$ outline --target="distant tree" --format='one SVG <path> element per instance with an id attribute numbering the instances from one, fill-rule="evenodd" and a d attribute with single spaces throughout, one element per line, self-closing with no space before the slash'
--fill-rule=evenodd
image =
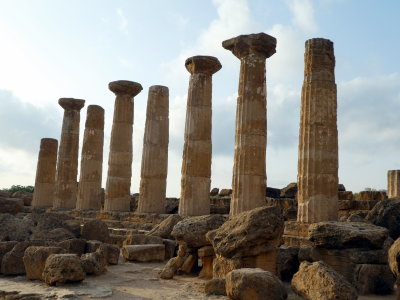
<path id="1" fill-rule="evenodd" d="M 13 193 L 19 191 L 28 192 L 33 193 L 34 189 L 34 187 L 32 186 L 13 185 L 9 188 L 4 189 L 2 190 L 11 193 Z"/>

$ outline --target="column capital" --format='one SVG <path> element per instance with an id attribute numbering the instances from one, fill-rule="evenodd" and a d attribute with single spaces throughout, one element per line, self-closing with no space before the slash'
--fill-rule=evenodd
<path id="1" fill-rule="evenodd" d="M 260 55 L 267 58 L 273 55 L 276 51 L 276 38 L 273 37 L 264 33 L 257 33 L 259 34 L 242 35 L 226 40 L 222 42 L 222 47 L 230 51 L 237 57 L 240 59 L 249 55 L 252 54 Z"/>
<path id="2" fill-rule="evenodd" d="M 141 92 L 143 88 L 140 83 L 124 80 L 120 80 L 116 81 L 113 81 L 109 83 L 109 89 L 116 95 L 127 94 L 132 97 L 134 97 Z"/>
<path id="3" fill-rule="evenodd" d="M 149 93 L 152 93 L 157 94 L 161 96 L 169 96 L 169 88 L 165 86 L 159 85 L 154 85 L 149 87 Z"/>
<path id="4" fill-rule="evenodd" d="M 192 74 L 201 73 L 208 74 L 206 75 L 211 75 L 215 73 L 220 70 L 222 66 L 218 59 L 216 57 L 210 56 L 194 56 L 187 59 L 186 58 L 185 65 L 186 69 Z"/>
<path id="5" fill-rule="evenodd" d="M 60 98 L 58 101 L 59 104 L 63 109 L 68 110 L 75 110 L 79 111 L 84 107 L 85 101 L 86 100 L 71 98 Z"/>

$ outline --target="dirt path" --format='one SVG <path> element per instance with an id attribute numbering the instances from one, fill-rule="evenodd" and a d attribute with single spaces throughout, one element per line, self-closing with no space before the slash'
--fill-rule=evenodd
<path id="1" fill-rule="evenodd" d="M 227 297 L 221 296 L 207 296 L 203 293 L 205 281 L 196 277 L 184 276 L 177 276 L 172 280 L 163 280 L 158 278 L 158 273 L 165 263 L 124 263 L 116 266 L 110 266 L 106 274 L 99 276 L 88 276 L 82 283 L 76 284 L 68 284 L 57 287 L 49 287 L 41 281 L 33 281 L 27 280 L 25 276 L 13 277 L 0 276 L 0 291 L 4 291 L 8 292 L 17 291 L 23 294 L 40 294 L 41 299 L 80 299 L 84 300 L 95 299 L 116 299 L 120 300 L 129 299 L 145 300 L 150 299 L 174 300 L 181 299 L 205 299 L 209 300 L 218 299 L 228 299 Z M 359 300 L 377 300 L 381 299 L 390 300 L 395 300 L 395 296 L 367 296 L 359 297 Z M 290 293 L 288 299 L 291 300 L 298 300 L 303 299 Z M 289 283 L 287 284 L 288 291 L 290 289 Z"/>

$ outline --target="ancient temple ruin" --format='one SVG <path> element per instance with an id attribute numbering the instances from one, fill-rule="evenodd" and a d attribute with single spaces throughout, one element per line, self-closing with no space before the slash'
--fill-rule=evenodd
<path id="1" fill-rule="evenodd" d="M 217 58 L 209 56 L 194 56 L 186 60 L 185 65 L 186 69 L 190 72 L 190 76 L 186 114 L 185 131 L 185 138 L 182 163 L 181 194 L 179 209 L 179 214 L 185 216 L 206 215 L 210 213 L 210 202 L 209 197 L 211 178 L 211 167 L 212 145 L 211 137 L 212 117 L 212 75 L 221 69 L 221 65 Z"/>
<path id="2" fill-rule="evenodd" d="M 387 188 L 388 196 L 389 198 L 400 197 L 400 170 L 389 170 L 387 174 Z"/>
<path id="3" fill-rule="evenodd" d="M 43 280 L 47 289 L 54 285 L 93 280 L 93 275 L 107 274 L 107 268 L 113 271 L 110 285 L 119 280 L 116 298 L 122 290 L 128 294 L 134 285 L 139 285 L 140 297 L 144 289 L 142 284 L 147 280 L 163 294 L 166 280 L 179 287 L 185 274 L 191 276 L 188 292 L 181 299 L 194 298 L 203 293 L 216 296 L 226 295 L 231 299 L 287 299 L 290 292 L 294 292 L 302 299 L 341 299 L 356 300 L 359 294 L 393 294 L 395 276 L 400 277 L 400 187 L 400 170 L 390 170 L 387 175 L 389 200 L 384 191 L 364 191 L 354 194 L 338 182 L 338 152 L 337 101 L 333 41 L 316 37 L 305 42 L 304 79 L 301 95 L 298 164 L 298 180 L 281 189 L 266 186 L 267 105 L 266 80 L 266 60 L 276 52 L 276 38 L 263 33 L 238 36 L 223 42 L 222 46 L 240 59 L 239 85 L 236 112 L 235 144 L 232 188 L 211 188 L 212 138 L 212 95 L 213 75 L 222 68 L 220 61 L 214 56 L 192 56 L 186 60 L 185 67 L 190 74 L 187 102 L 181 174 L 181 198 L 166 198 L 168 163 L 170 89 L 166 86 L 154 85 L 149 88 L 144 133 L 139 195 L 131 193 L 134 98 L 143 90 L 140 83 L 123 80 L 109 82 L 109 88 L 115 95 L 115 101 L 105 193 L 102 187 L 104 128 L 104 109 L 97 105 L 88 105 L 82 148 L 79 184 L 77 180 L 80 112 L 86 101 L 72 98 L 61 98 L 58 103 L 65 110 L 57 159 L 57 140 L 48 138 L 41 139 L 36 174 L 34 195 L 19 191 L 14 193 L 0 192 L 0 274 L 10 276 L 26 275 L 29 280 Z M 17 292 L 0 290 L 0 296 L 22 297 Z M 100 279 L 96 280 L 96 292 L 103 291 Z M 120 262 L 125 268 L 111 268 Z M 35 294 L 32 299 L 43 299 Z M 91 289 L 91 283 L 83 287 Z"/>
<path id="4" fill-rule="evenodd" d="M 265 60 L 276 52 L 276 39 L 264 33 L 259 34 L 243 35 L 224 41 L 221 46 L 233 53 L 241 61 L 236 116 L 235 147 L 232 186 L 233 190 L 230 213 L 232 216 L 244 211 L 249 210 L 265 205 L 266 175 L 266 152 L 267 134 L 266 111 L 267 107 L 266 98 L 266 73 Z"/>
<path id="5" fill-rule="evenodd" d="M 64 110 L 63 122 L 58 154 L 55 192 L 53 206 L 55 208 L 75 208 L 77 196 L 77 183 L 78 163 L 79 141 L 80 110 L 84 107 L 85 100 L 70 98 L 59 98 L 59 104 Z"/>
<path id="6" fill-rule="evenodd" d="M 334 72 L 335 62 L 333 44 L 330 40 L 318 38 L 306 40 L 304 60 L 304 80 L 302 88 L 298 164 L 298 222 L 309 223 L 337 220 L 338 216 L 338 143 L 337 120 L 337 98 Z"/>
<path id="7" fill-rule="evenodd" d="M 42 138 L 40 144 L 40 148 L 39 152 L 36 172 L 35 187 L 32 203 L 32 207 L 51 207 L 53 204 L 53 200 L 55 188 L 55 182 L 56 170 L 58 141 L 56 139 L 46 138 Z"/>
<path id="8" fill-rule="evenodd" d="M 101 189 L 102 175 L 103 155 L 104 133 L 104 109 L 97 105 L 89 105 L 87 111 L 84 135 L 82 149 L 80 175 L 77 198 L 76 209 L 81 210 L 87 210 L 92 209 L 99 210 L 101 207 Z"/>
<path id="9" fill-rule="evenodd" d="M 104 211 L 130 211 L 130 196 L 132 156 L 132 139 L 133 127 L 134 97 L 141 92 L 142 86 L 138 83 L 130 81 L 121 80 L 109 83 L 109 89 L 116 95 L 114 110 L 114 115 L 111 135 L 109 156 L 108 165 L 108 172 L 105 193 L 105 198 Z"/>
<path id="10" fill-rule="evenodd" d="M 165 209 L 166 187 L 167 183 L 168 161 L 169 127 L 169 91 L 168 87 L 162 86 L 151 86 L 149 89 L 146 116 L 145 133 L 144 131 L 140 187 L 138 207 L 137 211 L 143 213 L 164 213 Z"/>

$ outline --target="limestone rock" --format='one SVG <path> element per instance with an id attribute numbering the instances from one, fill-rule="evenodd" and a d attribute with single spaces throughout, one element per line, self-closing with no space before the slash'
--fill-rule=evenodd
<path id="1" fill-rule="evenodd" d="M 7 213 L 15 215 L 16 214 L 22 210 L 24 206 L 24 202 L 22 199 L 16 198 L 8 198 L 0 197 L 0 213 Z"/>
<path id="2" fill-rule="evenodd" d="M 100 241 L 94 240 L 88 240 L 87 242 L 86 240 L 85 253 L 89 253 L 94 252 L 99 248 L 102 243 Z"/>
<path id="3" fill-rule="evenodd" d="M 299 265 L 298 252 L 299 254 L 299 247 L 293 247 L 281 246 L 279 249 L 278 259 L 277 263 L 278 267 L 278 273 L 280 276 L 281 280 L 286 281 L 290 281 L 294 274 L 298 271 Z"/>
<path id="4" fill-rule="evenodd" d="M 396 277 L 400 277 L 400 238 L 398 238 L 392 245 L 389 250 L 388 253 L 388 258 L 389 266 L 391 270 Z"/>
<path id="5" fill-rule="evenodd" d="M 120 250 L 118 246 L 110 244 L 104 243 L 102 243 L 96 251 L 103 255 L 104 256 L 107 263 L 111 265 L 117 265 L 120 255 Z"/>
<path id="6" fill-rule="evenodd" d="M 177 270 L 182 266 L 184 262 L 184 258 L 179 256 L 178 256 L 170 259 L 161 271 L 159 275 L 161 279 L 172 279 Z"/>
<path id="7" fill-rule="evenodd" d="M 269 272 L 258 268 L 244 268 L 240 269 L 234 270 L 227 274 L 226 279 L 226 293 L 230 299 L 241 300 L 257 300 L 266 299 L 267 294 L 269 300 L 283 300 L 287 298 L 287 293 L 283 284 L 276 276 Z"/>
<path id="8" fill-rule="evenodd" d="M 12 194 L 13 199 L 14 198 L 18 198 L 23 200 L 24 206 L 30 206 L 33 198 L 33 193 L 22 191 L 17 191 Z"/>
<path id="9" fill-rule="evenodd" d="M 21 275 L 25 274 L 25 269 L 23 259 L 24 253 L 27 248 L 32 245 L 44 245 L 39 241 L 37 242 L 20 242 L 15 245 L 12 250 L 5 254 L 1 262 L 1 273 L 5 275 Z"/>
<path id="10" fill-rule="evenodd" d="M 65 249 L 58 247 L 34 246 L 29 246 L 25 251 L 23 257 L 23 261 L 26 273 L 27 279 L 42 279 L 42 273 L 44 269 L 46 260 L 51 254 L 56 254 L 65 253 Z"/>
<path id="11" fill-rule="evenodd" d="M 335 222 L 331 221 L 332 222 L 321 222 L 309 225 L 309 241 L 316 247 L 321 247 L 329 249 L 362 248 L 381 249 L 389 234 L 388 230 L 385 228 L 366 223 Z"/>
<path id="12" fill-rule="evenodd" d="M 165 246 L 158 244 L 147 244 L 145 245 L 132 245 L 124 246 L 121 250 L 122 255 L 126 260 L 133 261 L 145 262 L 154 261 L 163 261 L 165 256 Z"/>
<path id="13" fill-rule="evenodd" d="M 176 214 L 178 213 L 179 205 L 179 199 L 177 198 L 166 198 L 165 209 L 165 213 L 168 214 Z"/>
<path id="14" fill-rule="evenodd" d="M 392 239 L 396 240 L 400 235 L 400 226 L 397 225 L 400 223 L 400 198 L 392 198 L 394 199 L 389 199 L 378 202 L 368 214 L 366 220 L 374 224 L 374 225 L 381 226 L 387 228 Z"/>
<path id="15" fill-rule="evenodd" d="M 281 190 L 277 188 L 267 187 L 266 188 L 266 197 L 275 198 L 280 198 Z"/>
<path id="16" fill-rule="evenodd" d="M 88 240 L 95 240 L 107 243 L 109 240 L 109 232 L 108 227 L 104 221 L 98 219 L 94 219 L 87 222 L 83 225 L 81 233 L 82 237 Z"/>
<path id="17" fill-rule="evenodd" d="M 147 235 L 160 237 L 164 239 L 174 239 L 171 235 L 173 228 L 178 222 L 182 220 L 182 217 L 178 215 L 174 214 L 175 215 L 171 215 L 155 226 Z"/>
<path id="18" fill-rule="evenodd" d="M 207 233 L 207 237 L 213 246 L 216 253 L 228 258 L 245 255 L 257 255 L 267 251 L 280 245 L 280 238 L 283 232 L 284 226 L 284 222 L 282 214 L 282 210 L 278 207 L 260 207 L 252 210 L 243 212 L 231 218 L 219 228 Z"/>
<path id="19" fill-rule="evenodd" d="M 10 214 L 0 214 L 0 241 L 23 241 L 27 240 L 32 233 L 32 230 L 35 224 L 31 220 L 27 219 L 20 219 Z"/>
<path id="20" fill-rule="evenodd" d="M 163 243 L 165 246 L 165 260 L 169 260 L 170 258 L 174 257 L 176 250 L 176 248 L 177 244 L 175 240 L 163 239 Z"/>
<path id="21" fill-rule="evenodd" d="M 45 212 L 35 211 L 31 213 L 33 214 L 28 215 L 25 219 L 31 220 L 35 225 L 35 231 L 49 231 L 58 228 L 64 228 L 71 231 L 66 222 L 69 220 L 74 220 L 74 218 L 64 213 L 60 212 Z"/>
<path id="22" fill-rule="evenodd" d="M 202 216 L 189 217 L 184 219 L 176 224 L 172 230 L 171 234 L 178 242 L 182 241 L 186 243 L 189 247 L 200 247 L 211 244 L 206 238 L 206 232 L 219 228 L 227 219 L 227 217 L 222 215 L 206 215 Z"/>
<path id="23" fill-rule="evenodd" d="M 219 193 L 219 188 L 212 188 L 210 192 L 210 196 L 217 196 Z"/>
<path id="24" fill-rule="evenodd" d="M 103 254 L 98 251 L 95 252 L 89 253 L 87 253 L 82 255 L 80 259 L 82 268 L 86 274 L 91 275 L 89 274 L 98 275 L 105 273 L 106 271 L 106 266 L 107 262 L 106 259 Z"/>
<path id="25" fill-rule="evenodd" d="M 297 194 L 298 189 L 297 184 L 298 183 L 291 183 L 287 185 L 287 186 L 282 189 L 281 188 L 280 197 L 285 198 L 295 198 Z"/>
<path id="26" fill-rule="evenodd" d="M 205 287 L 205 291 L 206 295 L 226 295 L 226 279 L 224 278 L 215 278 L 206 282 Z"/>
<path id="27" fill-rule="evenodd" d="M 330 267 L 321 261 L 310 263 L 305 261 L 300 264 L 299 271 L 294 276 L 291 283 L 292 284 L 292 288 L 296 293 L 305 298 L 311 300 L 330 300 L 334 299 L 349 300 L 357 300 L 357 290 L 339 274 Z"/>
<path id="28" fill-rule="evenodd" d="M 130 236 L 129 234 L 123 243 L 124 247 L 126 245 L 135 245 L 154 244 L 163 244 L 163 239 L 157 236 L 151 236 L 140 234 L 131 234 Z"/>
<path id="29" fill-rule="evenodd" d="M 3 256 L 7 253 L 11 251 L 18 242 L 16 241 L 4 241 L 0 242 L 0 270 L 1 268 L 1 263 Z"/>
<path id="30" fill-rule="evenodd" d="M 43 280 L 49 285 L 56 285 L 68 282 L 77 282 L 82 281 L 85 277 L 85 273 L 81 265 L 79 257 L 74 254 L 52 254 L 47 258 L 45 265 L 42 275 Z"/>
<path id="31" fill-rule="evenodd" d="M 384 295 L 391 294 L 393 290 L 395 279 L 388 265 L 370 264 L 359 264 L 356 269 L 356 279 L 358 292 L 363 295 L 372 294 Z"/>
<path id="32" fill-rule="evenodd" d="M 85 253 L 86 241 L 85 239 L 75 238 L 71 238 L 73 239 L 68 239 L 60 242 L 56 245 L 65 249 L 67 253 L 76 254 L 79 256 Z"/>
<path id="33" fill-rule="evenodd" d="M 219 196 L 222 197 L 226 197 L 231 195 L 232 193 L 232 189 L 221 189 L 219 192 Z"/>
<path id="34" fill-rule="evenodd" d="M 68 230 L 64 228 L 56 228 L 49 231 L 38 231 L 32 234 L 33 235 L 29 238 L 32 240 L 36 240 L 51 241 L 60 242 L 66 240 L 75 238 L 75 235 Z"/>

